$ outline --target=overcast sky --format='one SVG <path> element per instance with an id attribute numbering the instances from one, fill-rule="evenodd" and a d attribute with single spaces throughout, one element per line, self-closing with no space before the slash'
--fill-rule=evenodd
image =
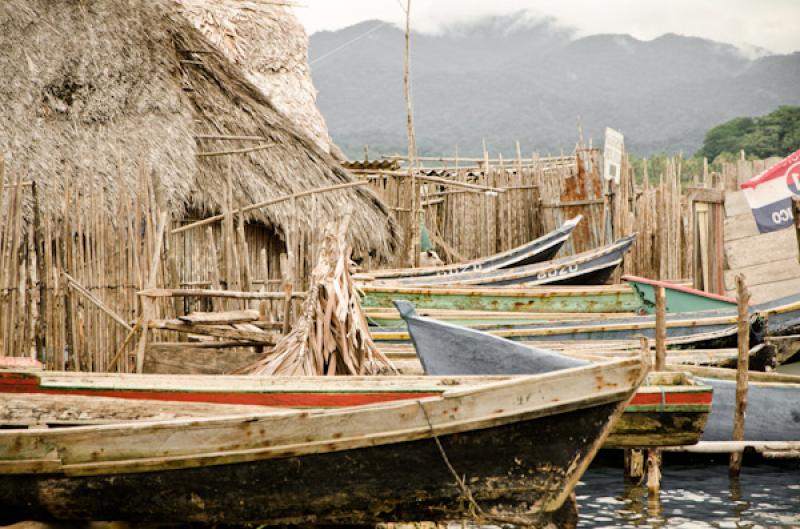
<path id="1" fill-rule="evenodd" d="M 432 32 L 440 30 L 443 25 L 467 22 L 488 15 L 499 15 L 528 10 L 534 15 L 554 17 L 563 25 L 576 28 L 580 34 L 611 33 L 627 33 L 645 41 L 669 32 L 702 37 L 747 47 L 760 47 L 777 53 L 787 53 L 800 50 L 800 0 L 543 0 L 412 0 L 412 26 L 419 31 Z M 388 20 L 399 24 L 404 16 L 399 3 L 406 0 L 298 0 L 298 6 L 293 8 L 309 34 L 322 30 L 333 30 L 371 19 Z"/>

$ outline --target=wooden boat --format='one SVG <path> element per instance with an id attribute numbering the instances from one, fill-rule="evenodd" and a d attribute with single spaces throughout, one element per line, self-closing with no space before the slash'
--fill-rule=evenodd
<path id="1" fill-rule="evenodd" d="M 538 323 L 539 324 L 565 320 L 587 320 L 601 318 L 620 318 L 633 316 L 633 313 L 625 312 L 597 313 L 561 312 L 551 313 L 547 312 L 537 313 L 451 310 L 427 309 L 419 309 L 420 315 L 455 324 L 478 328 L 496 326 L 503 326 Z M 405 323 L 395 308 L 373 308 L 365 310 L 365 315 L 370 325 L 379 329 L 405 329 Z"/>
<path id="2" fill-rule="evenodd" d="M 712 408 L 713 388 L 704 382 L 685 373 L 651 372 L 614 426 L 612 432 L 604 444 L 604 448 L 624 448 L 678 446 L 692 445 L 699 442 L 707 426 L 707 421 Z"/>
<path id="3" fill-rule="evenodd" d="M 735 298 L 705 292 L 681 285 L 665 281 L 653 280 L 631 275 L 626 275 L 621 278 L 629 283 L 640 300 L 640 312 L 647 314 L 655 314 L 655 289 L 660 286 L 665 289 L 666 312 L 681 313 L 723 309 L 735 309 L 737 302 Z"/>
<path id="4" fill-rule="evenodd" d="M 330 377 L 264 377 L 244 375 L 172 375 L 64 372 L 48 371 L 0 371 L 0 394 L 42 394 L 63 397 L 88 396 L 169 402 L 204 403 L 235 405 L 298 408 L 322 408 L 354 406 L 439 396 L 455 382 L 464 387 L 496 381 L 497 377 L 484 377 L 455 380 L 451 378 L 409 377 L 338 377 L 332 381 Z"/>
<path id="5" fill-rule="evenodd" d="M 546 324 L 531 324 L 484 326 L 480 329 L 496 336 L 524 342 L 558 342 L 600 340 L 624 341 L 635 340 L 641 336 L 655 338 L 655 316 L 640 316 L 635 317 L 598 320 L 580 320 L 551 322 Z M 736 347 L 736 313 L 708 311 L 707 312 L 688 314 L 668 314 L 666 319 L 667 337 L 677 346 L 702 348 Z M 370 333 L 376 342 L 403 343 L 409 340 L 409 332 L 401 330 L 374 330 Z M 763 342 L 764 328 L 763 321 L 754 316 L 751 328 L 751 343 L 756 344 Z M 402 300 L 397 300 L 396 304 L 409 303 Z"/>
<path id="6" fill-rule="evenodd" d="M 266 524 L 363 524 L 402 520 L 439 520 L 465 517 L 470 507 L 456 481 L 462 478 L 476 504 L 487 513 L 500 508 L 535 523 L 562 505 L 610 431 L 612 424 L 645 376 L 646 364 L 638 357 L 534 376 L 513 377 L 481 384 L 453 385 L 436 396 L 327 410 L 280 410 L 242 415 L 122 423 L 66 428 L 0 430 L 0 518 L 5 523 L 23 520 L 112 520 L 145 523 Z"/>
<path id="7" fill-rule="evenodd" d="M 517 342 L 531 347 L 548 349 L 566 356 L 573 356 L 579 358 L 621 358 L 642 350 L 640 340 L 620 341 L 593 341 L 550 342 Z M 695 349 L 667 349 L 666 362 L 674 366 L 698 366 L 736 368 L 738 360 L 738 348 Z M 413 346 L 410 342 L 406 344 L 381 344 L 380 349 L 390 359 L 401 374 L 412 375 L 425 374 Z M 749 365 L 751 371 L 768 371 L 782 364 L 776 347 L 766 343 L 750 348 Z M 655 358 L 654 343 L 650 341 L 652 363 Z M 679 345 L 668 340 L 668 347 Z"/>
<path id="8" fill-rule="evenodd" d="M 655 315 L 598 320 L 563 321 L 541 324 L 506 325 L 493 327 L 486 326 L 482 329 L 495 335 L 518 341 L 552 341 L 563 342 L 573 340 L 629 340 L 644 336 L 650 338 L 655 338 Z M 736 309 L 666 314 L 666 331 L 668 339 L 677 339 L 686 347 L 707 348 L 736 347 Z M 800 328 L 800 293 L 750 307 L 751 321 L 751 332 L 750 343 L 756 345 L 764 342 L 765 337 L 795 334 Z M 376 331 L 371 334 L 376 341 L 402 342 L 408 339 L 407 334 L 399 331 Z"/>
<path id="9" fill-rule="evenodd" d="M 622 261 L 624 255 L 630 248 L 635 238 L 635 234 L 616 241 L 610 245 L 571 256 L 545 262 L 499 270 L 483 270 L 450 274 L 441 276 L 412 277 L 378 281 L 383 284 L 414 286 L 439 286 L 443 285 L 460 286 L 501 286 L 524 285 L 528 286 L 539 285 L 602 285 L 606 283 L 613 272 Z"/>
<path id="10" fill-rule="evenodd" d="M 749 372 L 748 388 L 744 440 L 752 442 L 771 442 L 775 441 L 800 442 L 800 376 L 777 373 L 765 373 Z M 726 442 L 732 440 L 732 429 L 735 404 L 736 372 L 732 370 L 707 367 L 691 367 L 687 369 L 698 380 L 714 389 L 714 396 L 712 408 L 702 440 L 706 442 Z"/>
<path id="11" fill-rule="evenodd" d="M 536 312 L 561 313 L 591 313 L 634 312 L 638 307 L 638 299 L 630 287 L 625 285 L 591 286 L 571 287 L 567 286 L 488 288 L 464 287 L 407 287 L 372 284 L 358 286 L 363 293 L 361 303 L 364 308 L 394 308 L 393 300 L 408 300 L 420 309 L 460 310 L 523 313 Z"/>
<path id="12" fill-rule="evenodd" d="M 566 221 L 558 228 L 534 240 L 520 246 L 489 256 L 470 261 L 443 266 L 370 271 L 369 273 L 355 275 L 355 279 L 393 280 L 402 278 L 436 276 L 473 271 L 503 269 L 521 266 L 551 260 L 569 238 L 583 216 L 579 215 Z"/>
<path id="13" fill-rule="evenodd" d="M 416 351 L 427 375 L 525 374 L 554 372 L 592 364 L 590 360 L 566 356 L 550 350 L 537 348 L 499 338 L 473 329 L 469 329 L 417 316 L 411 307 L 403 304 L 401 312 L 408 323 Z M 659 373 L 649 377 L 630 402 L 606 443 L 607 447 L 671 446 L 696 443 L 700 439 L 711 404 L 711 387 L 697 384 L 687 377 Z"/>

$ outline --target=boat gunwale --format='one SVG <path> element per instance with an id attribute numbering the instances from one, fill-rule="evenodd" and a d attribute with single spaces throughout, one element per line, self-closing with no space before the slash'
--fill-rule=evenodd
<path id="1" fill-rule="evenodd" d="M 515 252 L 523 251 L 527 247 L 534 245 L 551 237 L 553 238 L 547 246 L 543 246 L 540 251 L 547 250 L 559 243 L 563 245 L 569 238 L 584 216 L 580 215 L 567 220 L 559 227 L 537 238 L 510 249 L 490 255 L 448 265 L 408 268 L 383 269 L 364 273 L 362 277 L 355 277 L 356 280 L 362 279 L 379 281 L 397 279 L 405 277 L 418 277 L 426 275 L 444 276 L 449 274 L 465 272 L 457 269 L 478 265 L 491 259 L 501 259 L 505 257 L 514 256 Z M 507 267 L 494 265 L 486 268 L 479 268 L 479 270 L 498 270 Z M 520 256 L 525 257 L 528 253 Z"/>
<path id="2" fill-rule="evenodd" d="M 393 284 L 359 284 L 358 288 L 366 295 L 375 294 L 417 294 L 433 296 L 451 296 L 488 297 L 492 296 L 503 297 L 570 297 L 627 295 L 635 293 L 630 285 L 586 285 L 582 286 L 560 285 L 533 285 L 526 287 L 491 287 L 481 286 L 476 288 L 456 286 L 445 287 L 441 286 L 409 286 Z"/>
<path id="3" fill-rule="evenodd" d="M 447 281 L 452 279 L 454 284 L 465 285 L 493 281 L 505 281 L 528 277 L 532 274 L 574 264 L 579 266 L 598 258 L 621 252 L 619 258 L 610 263 L 595 266 L 585 270 L 578 270 L 573 274 L 567 274 L 563 277 L 569 277 L 575 275 L 583 275 L 613 266 L 617 266 L 635 241 L 637 234 L 636 233 L 620 238 L 606 246 L 577 254 L 539 263 L 506 269 L 467 272 L 440 276 L 431 276 L 431 278 L 439 278 L 443 281 L 435 281 L 432 285 L 449 285 Z M 379 284 L 385 283 L 415 286 L 425 286 L 425 276 L 417 278 L 410 278 L 406 280 L 375 280 Z M 495 275 L 489 275 L 484 272 L 499 272 Z M 526 281 L 530 283 L 536 280 Z"/>
<path id="4" fill-rule="evenodd" d="M 508 380 L 447 392 L 441 395 L 425 398 L 314 411 L 304 410 L 277 410 L 225 417 L 200 417 L 118 423 L 49 430 L 0 431 L 0 442 L 15 443 L 21 438 L 29 438 L 57 450 L 57 444 L 81 439 L 110 432 L 119 440 L 133 433 L 140 435 L 156 435 L 178 429 L 185 435 L 213 428 L 234 428 L 239 424 L 257 422 L 265 427 L 272 419 L 327 417 L 352 417 L 353 421 L 374 419 L 420 406 L 424 410 L 438 402 L 446 408 L 448 401 L 485 395 L 508 400 L 515 398 L 506 391 L 518 387 L 521 392 L 535 390 L 542 383 L 550 383 L 549 392 L 554 393 L 559 382 L 576 374 L 595 379 L 603 373 L 610 375 L 615 387 L 608 381 L 601 386 L 577 390 L 574 396 L 563 401 L 554 394 L 532 403 L 519 401 L 513 409 L 469 414 L 465 411 L 463 417 L 449 416 L 447 422 L 437 417 L 434 423 L 423 424 L 412 421 L 404 429 L 376 430 L 369 434 L 346 437 L 324 436 L 309 443 L 290 443 L 288 439 L 283 445 L 251 448 L 234 448 L 203 456 L 196 452 L 166 454 L 157 458 L 159 464 L 147 471 L 165 470 L 164 465 L 184 469 L 188 465 L 228 464 L 267 458 L 296 456 L 305 453 L 331 452 L 411 440 L 408 436 L 423 438 L 492 427 L 619 401 L 629 401 L 647 373 L 647 363 L 642 356 L 587 365 L 552 373 L 516 376 Z M 153 458 L 138 457 L 124 460 L 84 461 L 61 464 L 61 472 L 82 475 L 96 473 L 143 472 L 142 463 Z M 22 465 L 22 459 L 0 461 L 0 472 L 38 473 L 37 465 L 45 461 L 43 473 L 53 473 L 53 458 L 40 458 L 36 464 L 28 457 L 29 465 Z M 116 450 L 124 452 L 124 446 Z"/>
<path id="5" fill-rule="evenodd" d="M 621 277 L 623 280 L 634 283 L 640 283 L 656 287 L 660 286 L 665 288 L 699 296 L 705 298 L 730 303 L 736 306 L 737 302 L 736 298 L 703 291 L 689 287 L 672 283 L 667 281 L 650 279 L 628 274 Z M 714 311 L 719 309 L 710 309 Z"/>

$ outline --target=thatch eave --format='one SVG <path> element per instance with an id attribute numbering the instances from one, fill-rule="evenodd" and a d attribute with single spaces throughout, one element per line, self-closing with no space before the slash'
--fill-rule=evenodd
<path id="1" fill-rule="evenodd" d="M 7 0 L 0 7 L 0 98 L 5 102 L 0 112 L 0 151 L 10 158 L 9 169 L 37 182 L 45 215 L 57 221 L 62 210 L 65 188 L 76 192 L 103 189 L 105 218 L 113 222 L 144 178 L 154 174 L 164 201 L 175 219 L 190 213 L 213 214 L 222 211 L 228 173 L 232 183 L 234 205 L 239 206 L 354 179 L 333 158 L 273 107 L 268 98 L 202 36 L 168 0 L 85 0 L 77 2 L 64 0 Z M 398 242 L 398 229 L 384 204 L 367 189 L 352 189 L 318 196 L 316 219 L 311 218 L 311 207 L 300 205 L 297 221 L 300 229 L 321 226 L 352 205 L 351 235 L 355 252 L 389 256 Z M 198 152 L 252 147 L 253 142 L 196 140 L 195 135 L 206 133 L 265 137 L 274 147 L 242 154 L 198 158 Z M 295 219 L 288 203 L 253 212 L 249 219 L 272 226 L 283 234 Z"/>

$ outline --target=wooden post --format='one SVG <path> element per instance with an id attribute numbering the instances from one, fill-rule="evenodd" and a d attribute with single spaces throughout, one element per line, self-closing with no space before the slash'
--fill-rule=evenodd
<path id="1" fill-rule="evenodd" d="M 665 290 L 663 286 L 658 286 L 655 293 L 656 301 L 656 348 L 655 371 L 663 371 L 665 367 L 666 349 L 666 309 Z"/>
<path id="2" fill-rule="evenodd" d="M 137 347 L 136 362 L 136 373 L 142 373 L 144 364 L 144 360 L 149 328 L 149 321 L 155 317 L 155 304 L 150 297 L 144 296 L 141 298 L 142 306 L 142 316 L 141 321 L 142 333 Z M 152 258 L 146 285 L 146 289 L 155 289 L 161 255 L 161 250 L 164 243 L 164 237 L 167 220 L 167 212 L 162 212 L 160 216 L 157 234 L 155 240 L 155 246 L 153 250 Z"/>
<path id="3" fill-rule="evenodd" d="M 658 448 L 653 448 L 648 450 L 647 463 L 647 484 L 649 496 L 657 496 L 660 492 L 661 468 L 662 457 L 661 456 L 661 450 Z"/>
<path id="4" fill-rule="evenodd" d="M 736 390 L 736 405 L 734 414 L 733 441 L 744 441 L 745 420 L 747 399 L 749 359 L 749 337 L 750 325 L 748 308 L 750 296 L 742 275 L 737 273 L 736 280 L 738 316 L 738 356 Z M 736 451 L 731 453 L 729 465 L 729 472 L 731 476 L 738 477 L 741 471 L 743 451 Z"/>
<path id="5" fill-rule="evenodd" d="M 633 448 L 633 449 L 624 449 L 624 475 L 626 480 L 632 480 L 639 483 L 644 473 L 644 458 L 642 449 Z"/>
<path id="6" fill-rule="evenodd" d="M 46 354 L 47 348 L 47 271 L 44 260 L 44 243 L 43 229 L 41 223 L 41 214 L 37 187 L 34 181 L 32 185 L 32 191 L 34 222 L 34 241 L 37 266 L 38 294 L 38 315 L 36 325 L 35 347 L 37 359 L 43 362 L 47 362 Z M 0 185 L 2 185 L 2 179 L 0 176 Z"/>
<path id="7" fill-rule="evenodd" d="M 289 263 L 290 261 L 288 254 L 280 254 L 280 264 L 284 295 L 284 307 L 282 331 L 284 335 L 288 334 L 291 328 L 292 300 L 293 283 L 292 276 L 292 270 Z"/>
<path id="8" fill-rule="evenodd" d="M 80 367 L 77 361 L 77 354 L 74 342 L 74 337 L 72 319 L 72 313 L 71 290 L 65 283 L 62 286 L 65 334 L 65 338 L 63 358 L 65 363 L 72 366 L 73 370 L 78 371 Z M 59 253 L 61 269 L 68 272 L 72 270 L 71 266 L 72 244 L 72 237 L 71 220 L 69 214 L 71 207 L 71 201 L 69 187 L 65 192 L 64 209 L 64 214 L 62 219 L 63 229 Z"/>

